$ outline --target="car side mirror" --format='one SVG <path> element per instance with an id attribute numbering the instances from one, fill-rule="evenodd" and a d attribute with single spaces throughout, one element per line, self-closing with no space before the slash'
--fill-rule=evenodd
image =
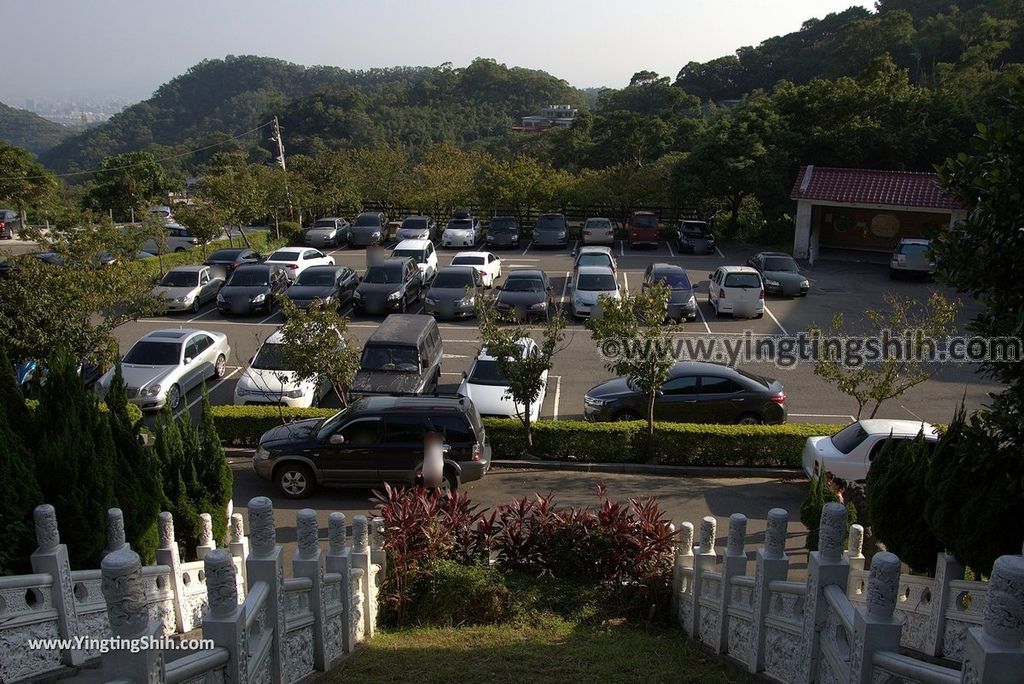
<path id="1" fill-rule="evenodd" d="M 461 376 L 463 379 L 464 380 L 468 379 L 468 375 L 466 371 L 462 371 Z"/>
<path id="2" fill-rule="evenodd" d="M 714 275 L 713 273 L 709 273 L 708 275 L 708 279 L 711 280 L 713 279 Z"/>
<path id="3" fill-rule="evenodd" d="M 336 433 L 331 435 L 328 439 L 328 444 L 337 446 L 344 444 L 345 440 L 344 436 Z"/>
<path id="4" fill-rule="evenodd" d="M 193 359 L 192 357 L 186 357 L 184 361 L 185 365 L 188 365 L 192 363 Z"/>

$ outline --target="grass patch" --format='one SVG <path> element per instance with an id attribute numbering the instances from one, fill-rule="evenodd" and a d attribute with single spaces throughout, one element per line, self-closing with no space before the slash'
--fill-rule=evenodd
<path id="1" fill-rule="evenodd" d="M 335 673 L 332 682 L 369 681 L 409 682 L 418 684 L 459 682 L 465 684 L 503 681 L 544 682 L 699 682 L 711 684 L 759 681 L 734 664 L 701 649 L 678 628 L 651 630 L 624 624 L 589 624 L 549 616 L 532 623 L 458 628 L 415 628 L 380 632 Z"/>

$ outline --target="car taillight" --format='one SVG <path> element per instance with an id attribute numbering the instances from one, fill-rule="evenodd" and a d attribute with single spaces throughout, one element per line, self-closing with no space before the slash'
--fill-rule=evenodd
<path id="1" fill-rule="evenodd" d="M 720 291 L 719 298 L 726 298 L 726 291 L 723 289 L 725 288 L 720 288 Z"/>
<path id="2" fill-rule="evenodd" d="M 587 230 L 585 230 L 584 233 L 584 235 L 591 235 L 591 231 Z M 2 227 L 2 225 L 4 224 L 0 223 L 0 227 Z"/>
<path id="3" fill-rule="evenodd" d="M 764 300 L 765 296 L 765 292 L 763 288 L 760 291 L 759 295 L 759 299 L 762 300 Z"/>
<path id="4" fill-rule="evenodd" d="M 4 228 L 6 224 L 5 221 L 1 220 L 0 221 L 0 229 L 2 229 Z"/>
<path id="5" fill-rule="evenodd" d="M 238 264 L 237 264 L 232 263 L 227 265 L 227 271 L 231 271 L 238 267 Z"/>
<path id="6" fill-rule="evenodd" d="M 778 404 L 783 405 L 787 396 L 782 392 L 778 392 L 780 393 L 770 396 L 770 400 Z"/>
<path id="7" fill-rule="evenodd" d="M 479 461 L 482 456 L 482 448 L 481 443 L 477 442 L 473 444 L 471 458 L 474 461 Z"/>
<path id="8" fill-rule="evenodd" d="M 289 264 L 286 266 L 290 269 L 295 270 L 298 268 L 298 265 L 296 264 Z"/>

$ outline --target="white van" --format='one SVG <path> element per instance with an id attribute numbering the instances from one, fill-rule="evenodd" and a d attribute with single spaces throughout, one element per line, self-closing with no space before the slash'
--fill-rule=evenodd
<path id="1" fill-rule="evenodd" d="M 716 316 L 730 313 L 733 317 L 750 318 L 761 318 L 764 313 L 764 284 L 758 271 L 749 266 L 722 266 L 710 274 L 708 301 L 714 309 Z"/>
<path id="2" fill-rule="evenodd" d="M 438 271 L 438 259 L 432 241 L 424 239 L 407 239 L 398 243 L 392 251 L 391 257 L 407 257 L 412 259 L 417 265 L 424 283 L 429 282 Z"/>

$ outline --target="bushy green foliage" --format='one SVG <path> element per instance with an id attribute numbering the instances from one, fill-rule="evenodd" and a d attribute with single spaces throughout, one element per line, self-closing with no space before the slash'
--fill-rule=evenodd
<path id="1" fill-rule="evenodd" d="M 839 501 L 838 497 L 827 482 L 827 472 L 823 471 L 822 476 L 812 478 L 805 498 L 800 507 L 800 521 L 808 530 L 806 542 L 806 549 L 813 550 L 818 550 L 821 511 L 827 503 Z M 847 533 L 851 525 L 858 522 L 855 506 L 848 501 L 845 505 L 847 514 L 846 523 Z"/>
<path id="2" fill-rule="evenodd" d="M 302 225 L 297 222 L 291 221 L 279 221 L 276 227 L 280 232 L 281 239 L 285 241 L 287 244 L 296 245 L 304 244 L 304 229 Z"/>
<path id="3" fill-rule="evenodd" d="M 197 478 L 210 506 L 208 511 L 211 515 L 215 540 L 221 547 L 226 541 L 228 527 L 227 506 L 233 495 L 233 474 L 227 460 L 212 412 L 208 391 L 204 381 L 202 388 L 202 408 L 199 435 L 200 447 L 197 460 Z"/>
<path id="4" fill-rule="evenodd" d="M 73 133 L 70 128 L 44 118 L 33 112 L 26 110 L 14 108 L 0 102 L 0 140 L 5 140 L 16 146 L 25 148 L 33 154 L 37 155 L 51 148 Z"/>
<path id="5" fill-rule="evenodd" d="M 493 566 L 481 564 L 463 564 L 448 560 L 440 560 L 433 564 L 428 575 L 415 587 L 415 598 L 411 601 L 407 621 L 409 625 L 463 626 L 501 623 L 509 621 L 513 616 L 514 598 L 505 583 L 503 574 Z"/>
<path id="6" fill-rule="evenodd" d="M 273 407 L 269 406 L 248 406 L 218 405 L 211 407 L 211 416 L 218 434 L 224 444 L 235 446 L 256 446 L 263 433 L 286 422 L 296 420 L 328 418 L 336 413 L 338 409 Z"/>
<path id="7" fill-rule="evenodd" d="M 22 431 L 31 429 L 28 412 L 22 396 L 16 387 L 11 365 L 5 350 L 0 349 L 0 455 L 0 516 L 0 575 L 30 572 L 29 556 L 35 549 L 34 527 L 32 523 L 32 510 L 43 501 L 42 494 L 37 484 L 33 458 L 25 443 Z"/>

